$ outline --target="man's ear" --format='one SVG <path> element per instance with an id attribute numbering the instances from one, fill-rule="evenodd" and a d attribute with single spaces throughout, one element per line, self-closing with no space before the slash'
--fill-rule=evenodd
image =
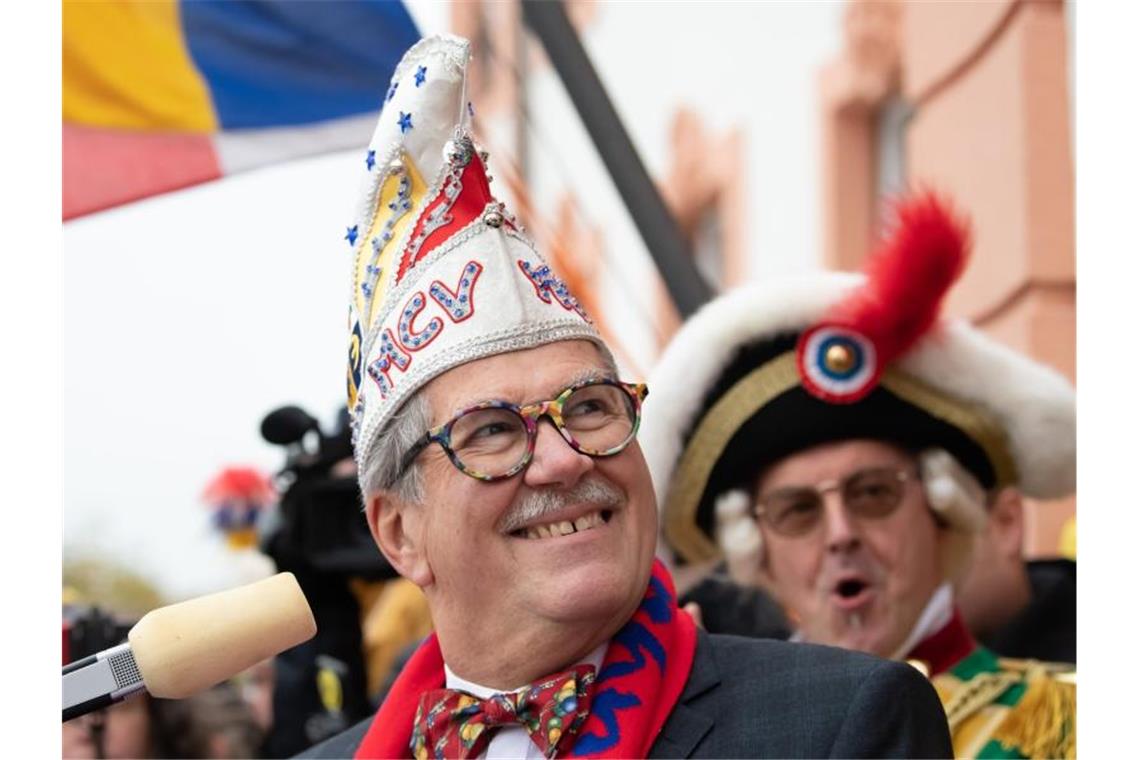
<path id="1" fill-rule="evenodd" d="M 994 539 L 1003 556 L 1020 558 L 1023 552 L 1024 530 L 1024 507 L 1021 494 L 1015 487 L 1004 487 L 997 492 L 990 507 L 990 529 L 994 535 Z"/>
<path id="2" fill-rule="evenodd" d="M 408 504 L 382 491 L 370 497 L 366 504 L 365 512 L 370 531 L 381 552 L 397 572 L 420 587 L 425 588 L 434 582 L 434 577 L 427 559 L 423 539 L 426 504 Z"/>

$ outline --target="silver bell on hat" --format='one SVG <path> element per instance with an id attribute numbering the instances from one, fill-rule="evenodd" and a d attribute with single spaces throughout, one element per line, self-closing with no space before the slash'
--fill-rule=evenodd
<path id="1" fill-rule="evenodd" d="M 482 218 L 483 222 L 488 226 L 492 228 L 500 228 L 504 221 L 504 217 L 501 211 L 497 205 L 492 204 L 487 207 L 484 212 Z"/>
<path id="2" fill-rule="evenodd" d="M 444 145 L 443 150 L 443 157 L 446 162 L 453 167 L 462 167 L 468 165 L 476 150 L 470 137 L 464 134 L 448 140 Z"/>

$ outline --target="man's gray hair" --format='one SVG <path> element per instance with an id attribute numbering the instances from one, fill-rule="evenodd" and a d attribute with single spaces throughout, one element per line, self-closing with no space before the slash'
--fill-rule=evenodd
<path id="1" fill-rule="evenodd" d="M 403 405 L 387 423 L 364 454 L 359 479 L 361 491 L 366 500 L 381 491 L 389 491 L 405 502 L 418 503 L 423 500 L 423 486 L 419 465 L 413 461 L 407 470 L 401 473 L 400 466 L 408 452 L 426 432 L 430 425 L 430 408 L 421 391 L 417 391 Z"/>

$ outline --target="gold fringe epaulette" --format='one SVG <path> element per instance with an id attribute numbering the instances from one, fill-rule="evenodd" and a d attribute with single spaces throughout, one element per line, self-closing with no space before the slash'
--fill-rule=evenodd
<path id="1" fill-rule="evenodd" d="M 948 721 L 951 734 L 968 718 L 984 707 L 990 704 L 999 696 L 1022 678 L 1015 672 L 984 672 L 978 674 L 950 693 L 944 694 L 940 691 Z M 939 685 L 936 681 L 936 690 Z"/>
<path id="2" fill-rule="evenodd" d="M 1071 663 L 1044 661 L 1029 659 L 1002 658 L 998 658 L 998 665 L 1003 670 L 1027 674 L 1038 671 L 1044 671 L 1062 680 L 1075 683 L 1075 665 Z"/>
<path id="3" fill-rule="evenodd" d="M 1015 749 L 1027 758 L 1075 758 L 1075 724 L 1076 702 L 1075 672 L 1068 666 L 1068 673 L 1052 673 L 1048 664 L 1030 663 L 1024 671 L 1027 689 L 1021 699 L 1012 707 L 993 735 L 993 739 L 999 742 L 1005 750 Z M 1072 679 L 1056 677 L 1070 675 Z"/>

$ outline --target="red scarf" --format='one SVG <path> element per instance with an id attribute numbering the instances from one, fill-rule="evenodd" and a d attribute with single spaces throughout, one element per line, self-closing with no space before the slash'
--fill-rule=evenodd
<path id="1" fill-rule="evenodd" d="M 689 675 L 696 646 L 696 629 L 689 615 L 679 612 L 671 577 L 660 560 L 655 560 L 649 585 L 637 611 L 611 641 L 593 691 L 591 711 L 570 752 L 570 757 L 646 757 L 682 692 Z M 409 757 L 413 719 L 422 693 L 445 685 L 444 663 L 437 638 L 434 632 L 415 652 L 397 678 L 356 753 L 355 758 L 384 758 Z"/>

